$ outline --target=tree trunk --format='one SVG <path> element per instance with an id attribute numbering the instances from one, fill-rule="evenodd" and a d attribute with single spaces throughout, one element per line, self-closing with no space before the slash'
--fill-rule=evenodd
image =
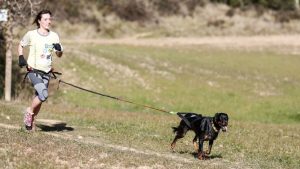
<path id="1" fill-rule="evenodd" d="M 16 0 L 0 0 L 0 8 L 4 8 L 9 10 L 8 11 L 7 15 L 8 15 L 7 21 L 1 24 L 1 28 L 4 33 L 4 38 L 6 46 L 5 69 L 5 83 L 4 90 L 5 100 L 7 101 L 11 101 L 12 87 L 12 54 L 13 36 L 14 38 L 13 31 L 13 27 L 16 25 L 21 25 L 25 26 L 23 25 L 29 22 L 27 17 L 34 13 L 34 8 L 38 8 L 39 6 L 44 0 L 35 0 L 32 2 L 33 0 L 22 0 L 24 1 Z M 30 11 L 30 15 L 28 14 L 29 10 Z"/>
<path id="2" fill-rule="evenodd" d="M 5 32 L 6 50 L 6 56 L 5 73 L 5 101 L 11 101 L 11 95 L 12 77 L 12 46 L 13 40 L 12 17 L 9 16 L 11 16 L 9 13 L 8 20 L 5 26 L 6 26 Z"/>
<path id="3" fill-rule="evenodd" d="M 295 0 L 295 9 L 298 10 L 299 10 L 299 0 Z"/>

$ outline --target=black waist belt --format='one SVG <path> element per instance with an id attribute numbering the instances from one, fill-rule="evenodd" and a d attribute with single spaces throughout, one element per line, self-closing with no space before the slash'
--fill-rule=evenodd
<path id="1" fill-rule="evenodd" d="M 57 75 L 55 74 L 60 75 L 63 73 L 50 71 L 48 73 L 41 70 L 33 69 L 34 68 L 29 69 L 27 68 L 28 71 L 25 75 L 23 81 L 24 82 L 27 77 L 29 73 L 34 73 L 39 74 L 43 79 L 43 76 L 47 75 L 55 79 L 58 78 L 55 76 Z"/>

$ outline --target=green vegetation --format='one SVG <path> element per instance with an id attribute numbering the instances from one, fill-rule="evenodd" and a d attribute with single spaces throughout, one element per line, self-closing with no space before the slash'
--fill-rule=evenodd
<path id="1" fill-rule="evenodd" d="M 291 34 L 299 33 L 299 22 L 300 14 L 293 0 L 213 0 L 209 1 L 205 0 L 142 0 L 119 1 L 107 0 L 92 0 L 88 3 L 82 0 L 66 1 L 52 0 L 54 1 L 44 1 L 43 6 L 53 11 L 55 18 L 59 23 L 54 25 L 60 34 L 69 38 L 85 38 L 104 37 L 108 38 L 141 36 L 144 37 L 189 37 L 210 36 L 247 35 Z"/>
<path id="2" fill-rule="evenodd" d="M 259 6 L 276 10 L 294 10 L 295 8 L 295 0 L 210 0 L 214 2 L 224 3 L 234 7 L 238 7 L 253 6 Z"/>
<path id="3" fill-rule="evenodd" d="M 61 79 L 92 90 L 144 104 L 171 111 L 188 111 L 211 115 L 219 111 L 227 112 L 230 117 L 228 133 L 221 133 L 213 148 L 211 160 L 203 161 L 194 160 L 192 142 L 193 134 L 189 133 L 186 137 L 178 142 L 175 153 L 171 153 L 169 145 L 173 137 L 171 127 L 177 125 L 179 118 L 175 115 L 159 112 L 153 110 L 95 95 L 61 84 L 59 90 L 55 90 L 58 82 L 54 80 L 50 84 L 51 96 L 42 109 L 38 119 L 55 119 L 67 122 L 67 126 L 73 127 L 74 131 L 52 132 L 44 132 L 40 131 L 28 133 L 21 129 L 22 123 L 22 117 L 20 113 L 29 102 L 0 103 L 0 125 L 1 140 L 0 162 L 1 166 L 11 166 L 15 168 L 72 168 L 76 167 L 85 168 L 129 168 L 147 167 L 152 168 L 241 168 L 299 168 L 300 150 L 299 128 L 300 116 L 299 97 L 300 91 L 299 87 L 300 58 L 285 51 L 266 48 L 260 50 L 252 49 L 225 49 L 207 46 L 170 46 L 166 47 L 119 45 L 88 43 L 77 44 L 65 43 L 65 54 L 63 58 L 56 60 L 56 68 L 64 73 Z M 15 126 L 16 130 L 3 128 L 3 124 Z"/>
<path id="4" fill-rule="evenodd" d="M 92 45 L 81 45 L 83 55 L 79 54 L 75 52 L 71 53 L 73 60 L 65 65 L 70 69 L 79 68 L 73 76 L 80 79 L 79 85 L 87 86 L 91 89 L 97 90 L 110 95 L 125 97 L 135 102 L 139 102 L 175 111 L 189 111 L 210 114 L 220 111 L 230 112 L 234 120 L 253 120 L 261 122 L 291 123 L 295 123 L 299 122 L 299 118 L 294 118 L 299 115 L 297 103 L 299 100 L 298 96 L 300 92 L 296 86 L 299 82 L 299 76 L 300 70 L 298 67 L 300 60 L 294 55 L 272 52 L 268 50 L 262 51 L 254 51 L 224 50 L 213 50 L 209 47 L 205 48 L 191 47 L 172 47 L 168 48 L 123 46 L 117 45 Z M 63 100 L 67 99 L 72 103 L 84 105 L 95 107 L 99 106 L 117 110 L 122 106 L 126 107 L 130 110 L 134 110 L 132 105 L 115 104 L 114 101 L 75 90 L 59 98 Z M 93 99 L 84 101 L 80 98 L 82 94 Z"/>
<path id="5" fill-rule="evenodd" d="M 152 21 L 157 16 L 185 15 L 194 15 L 197 11 L 197 7 L 202 7 L 208 4 L 225 4 L 233 8 L 238 8 L 247 9 L 255 7 L 256 8 L 260 8 L 260 10 L 266 10 L 270 9 L 276 11 L 295 11 L 297 7 L 295 0 L 209 0 L 211 1 L 203 0 L 163 0 L 165 1 L 157 0 L 146 0 L 142 1 L 138 0 L 132 0 L 128 1 L 124 0 L 119 1 L 107 0 L 91 0 L 88 5 L 84 0 L 64 1 L 54 0 L 52 1 L 47 1 L 43 2 L 43 5 L 54 10 L 61 18 L 69 18 L 72 22 L 81 21 L 91 23 L 98 25 L 102 24 L 98 16 L 92 15 L 91 10 L 95 10 L 101 11 L 105 15 L 114 14 L 123 19 L 129 21 Z M 57 6 L 58 2 L 61 5 Z M 81 10 L 84 8 L 85 10 Z"/>
<path id="6" fill-rule="evenodd" d="M 300 63 L 298 41 L 268 44 L 272 39 L 261 46 L 249 44 L 240 47 L 239 42 L 226 44 L 208 45 L 186 45 L 171 43 L 160 44 L 160 37 L 186 37 L 186 41 L 196 41 L 192 38 L 213 36 L 289 34 L 299 34 L 299 12 L 292 0 L 183 0 L 132 0 L 128 1 L 96 0 L 89 1 L 77 0 L 68 1 L 54 0 L 44 2 L 40 5 L 53 11 L 55 23 L 52 29 L 60 34 L 65 49 L 63 58 L 55 60 L 55 70 L 63 72 L 62 80 L 91 90 L 169 111 L 195 112 L 211 116 L 220 111 L 230 114 L 229 132 L 220 134 L 214 145 L 210 160 L 202 161 L 195 159 L 192 143 L 193 134 L 188 132 L 188 136 L 178 142 L 175 153 L 171 153 L 170 144 L 173 138 L 171 127 L 177 125 L 180 120 L 177 116 L 87 93 L 61 83 L 57 91 L 58 80 L 52 80 L 50 86 L 50 97 L 43 106 L 37 119 L 52 119 L 64 121 L 75 130 L 51 131 L 43 131 L 39 128 L 34 132 L 27 133 L 23 127 L 21 112 L 29 105 L 33 93 L 30 85 L 21 85 L 22 77 L 16 63 L 13 64 L 13 93 L 15 100 L 9 104 L 0 100 L 0 166 L 7 168 L 204 168 L 217 168 L 300 168 L 300 107 L 299 103 Z M 0 96 L 3 96 L 4 74 L 4 38 L 0 29 Z M 128 43 L 110 44 L 110 40 L 104 38 L 125 37 L 124 41 L 136 40 L 135 45 Z M 26 30 L 15 31 L 15 37 L 18 41 Z M 154 44 L 139 44 L 139 40 L 154 40 Z M 228 37 L 229 41 L 234 41 L 234 37 Z"/>

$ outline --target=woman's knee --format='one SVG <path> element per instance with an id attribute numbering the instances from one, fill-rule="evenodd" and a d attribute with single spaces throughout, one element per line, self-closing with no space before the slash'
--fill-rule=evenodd
<path id="1" fill-rule="evenodd" d="M 40 83 L 36 84 L 34 87 L 36 90 L 39 100 L 43 102 L 47 100 L 48 96 L 48 90 L 46 86 L 44 85 L 46 84 Z"/>

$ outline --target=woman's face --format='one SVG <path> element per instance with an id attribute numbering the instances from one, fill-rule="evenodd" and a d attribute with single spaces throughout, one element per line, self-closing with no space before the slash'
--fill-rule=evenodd
<path id="1" fill-rule="evenodd" d="M 41 19 L 38 21 L 40 25 L 40 28 L 44 29 L 49 30 L 51 23 L 51 15 L 47 13 L 48 14 L 42 14 Z"/>

